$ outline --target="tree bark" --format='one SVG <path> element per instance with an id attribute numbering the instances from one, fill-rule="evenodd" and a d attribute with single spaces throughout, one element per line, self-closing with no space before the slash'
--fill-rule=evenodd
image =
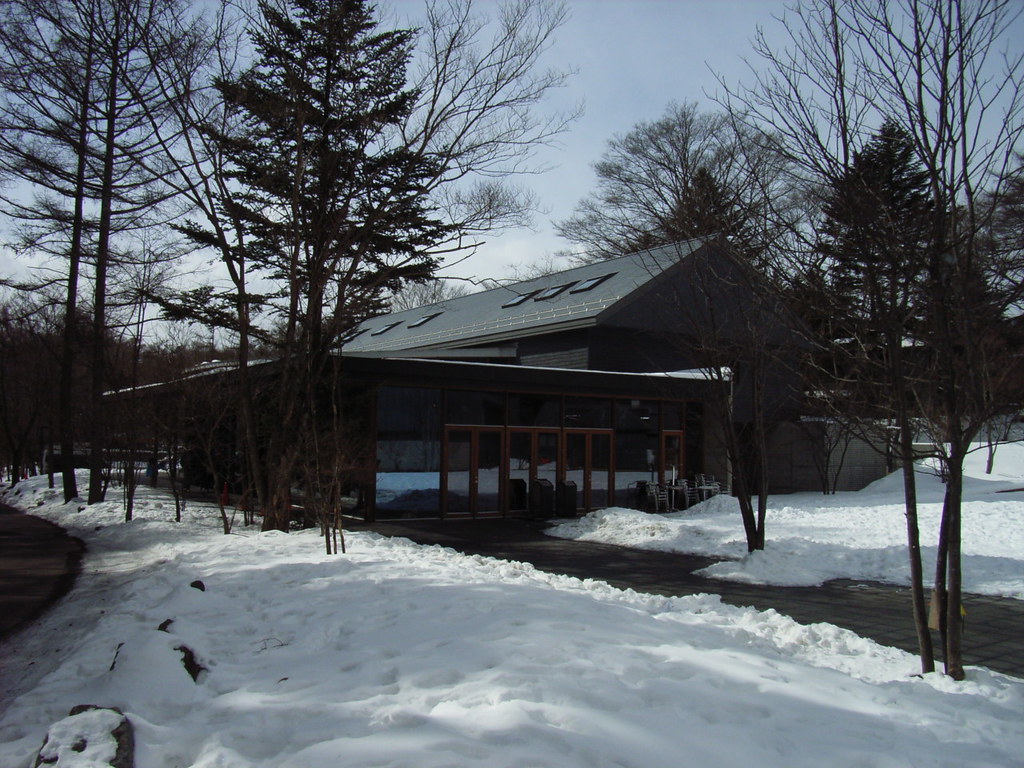
<path id="1" fill-rule="evenodd" d="M 95 261 L 93 322 L 92 331 L 90 442 L 90 470 L 88 504 L 102 502 L 104 495 L 103 471 L 104 467 L 105 428 L 103 395 L 106 382 L 106 294 L 114 198 L 113 181 L 116 148 L 118 91 L 120 78 L 118 33 L 111 51 L 104 109 L 103 164 L 100 195 L 100 216 Z"/>

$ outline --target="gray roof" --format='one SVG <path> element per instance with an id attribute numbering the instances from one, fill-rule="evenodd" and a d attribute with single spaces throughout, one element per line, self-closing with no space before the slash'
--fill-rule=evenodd
<path id="1" fill-rule="evenodd" d="M 363 323 L 361 334 L 344 345 L 343 352 L 356 354 L 391 351 L 453 348 L 506 341 L 527 336 L 594 325 L 602 312 L 625 298 L 703 245 L 704 240 L 690 240 L 591 264 L 408 310 L 375 317 Z"/>

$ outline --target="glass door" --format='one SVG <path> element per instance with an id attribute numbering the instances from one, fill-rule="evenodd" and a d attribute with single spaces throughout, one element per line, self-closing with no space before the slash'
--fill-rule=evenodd
<path id="1" fill-rule="evenodd" d="M 529 489 L 534 478 L 532 471 L 535 465 L 533 433 L 528 431 L 511 431 L 509 437 L 508 465 L 507 469 L 508 509 L 510 514 L 517 515 L 525 515 L 529 509 Z"/>
<path id="2" fill-rule="evenodd" d="M 473 514 L 498 514 L 501 510 L 501 487 L 502 451 L 503 433 L 499 430 L 476 430 L 477 441 L 474 470 L 475 478 L 475 497 L 472 508 Z"/>
<path id="3" fill-rule="evenodd" d="M 608 506 L 611 470 L 611 434 L 607 432 L 590 431 L 586 432 L 573 431 L 566 434 L 565 475 L 566 481 L 575 483 L 577 494 L 577 508 L 587 511 Z"/>
<path id="4" fill-rule="evenodd" d="M 559 431 L 524 428 L 514 428 L 509 431 L 507 459 L 504 474 L 507 490 L 509 514 L 520 515 L 531 513 L 549 517 L 554 511 L 554 494 L 559 480 L 560 436 Z M 539 485 L 535 481 L 542 481 Z"/>
<path id="5" fill-rule="evenodd" d="M 449 430 L 446 435 L 445 446 L 445 474 L 444 512 L 448 515 L 462 515 L 469 514 L 471 509 L 471 487 L 473 434 L 471 430 Z"/>
<path id="6" fill-rule="evenodd" d="M 493 514 L 500 512 L 502 493 L 501 469 L 502 465 L 502 431 L 494 429 L 468 428 L 449 428 L 445 436 L 445 478 L 444 509 L 446 516 Z"/>

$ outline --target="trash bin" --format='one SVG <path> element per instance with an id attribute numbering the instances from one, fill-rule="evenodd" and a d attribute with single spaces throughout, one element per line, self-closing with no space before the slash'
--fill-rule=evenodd
<path id="1" fill-rule="evenodd" d="M 576 482 L 571 481 L 559 481 L 556 496 L 556 509 L 559 516 L 566 517 L 570 517 L 575 516 L 578 508 L 578 492 Z"/>
<path id="2" fill-rule="evenodd" d="M 554 488 L 551 482 L 545 478 L 540 478 L 533 481 L 531 485 L 529 502 L 531 516 L 539 518 L 545 518 L 552 517 L 554 513 Z"/>
<path id="3" fill-rule="evenodd" d="M 509 481 L 509 510 L 515 512 L 523 512 L 529 508 L 528 501 L 527 483 L 525 479 L 518 478 L 514 478 Z"/>

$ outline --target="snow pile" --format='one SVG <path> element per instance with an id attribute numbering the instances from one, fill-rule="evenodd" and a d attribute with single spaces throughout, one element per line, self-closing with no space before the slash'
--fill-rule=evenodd
<path id="1" fill-rule="evenodd" d="M 245 529 L 224 537 L 215 510 L 191 503 L 177 525 L 169 499 L 144 488 L 132 523 L 125 524 L 117 501 L 86 508 L 61 505 L 44 483 L 31 479 L 6 499 L 64 526 L 89 544 L 82 575 L 72 593 L 34 625 L 6 642 L 0 659 L 0 766 L 27 768 L 46 731 L 78 703 L 118 707 L 134 724 L 139 768 L 363 766 L 555 768 L 721 766 L 1011 766 L 1024 754 L 1024 681 L 972 667 L 962 684 L 937 674 L 916 678 L 917 659 L 830 625 L 802 626 L 779 614 L 723 605 L 714 595 L 670 599 L 614 589 L 605 583 L 537 572 L 533 567 L 367 534 L 349 534 L 349 555 L 326 556 L 315 533 L 261 534 Z M 200 668 L 194 681 L 182 662 L 186 647 Z"/>
<path id="2" fill-rule="evenodd" d="M 579 520 L 562 522 L 547 531 L 551 535 L 653 550 L 681 552 L 727 558 L 698 573 L 714 578 L 787 586 L 813 586 L 835 578 L 863 579 L 902 585 L 909 584 L 902 477 L 898 472 L 856 492 L 827 496 L 810 492 L 769 498 L 766 549 L 747 555 L 737 501 L 729 496 L 714 497 L 685 511 L 662 515 L 615 508 L 594 512 Z M 1024 599 L 1024 444 L 1016 443 L 999 447 L 993 474 L 985 475 L 983 450 L 970 455 L 966 467 L 962 533 L 963 584 L 966 592 Z M 933 573 L 944 486 L 932 467 L 924 463 L 918 470 L 919 515 L 924 571 L 929 584 Z"/>

